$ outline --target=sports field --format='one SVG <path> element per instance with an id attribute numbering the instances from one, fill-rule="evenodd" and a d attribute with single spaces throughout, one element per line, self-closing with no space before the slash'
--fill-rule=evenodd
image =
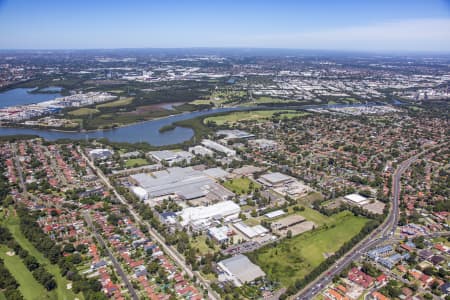
<path id="1" fill-rule="evenodd" d="M 149 164 L 148 163 L 148 161 L 146 159 L 142 158 L 137 158 L 133 159 L 129 159 L 125 162 L 125 166 L 128 168 L 137 167 L 145 165 Z"/>
<path id="2" fill-rule="evenodd" d="M 349 212 L 342 212 L 333 217 L 333 222 L 326 222 L 327 226 L 299 235 L 290 239 L 284 239 L 274 247 L 270 245 L 262 248 L 251 254 L 270 279 L 279 282 L 284 286 L 288 286 L 294 283 L 298 279 L 302 278 L 341 247 L 344 243 L 350 240 L 354 236 L 359 233 L 369 219 L 355 216 Z"/>

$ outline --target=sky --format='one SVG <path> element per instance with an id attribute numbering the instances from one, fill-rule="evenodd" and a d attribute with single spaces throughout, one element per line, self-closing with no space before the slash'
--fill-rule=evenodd
<path id="1" fill-rule="evenodd" d="M 450 0 L 238 0 L 219 1 L 213 0 L 119 0 L 0 0 L 0 49 L 86 49 L 109 48 L 165 48 L 210 47 L 277 48 L 365 51 L 450 52 Z"/>

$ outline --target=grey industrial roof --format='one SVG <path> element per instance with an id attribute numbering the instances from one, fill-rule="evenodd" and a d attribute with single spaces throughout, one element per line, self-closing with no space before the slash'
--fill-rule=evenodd
<path id="1" fill-rule="evenodd" d="M 224 260 L 220 262 L 223 266 L 227 268 L 229 272 L 230 272 L 243 283 L 252 281 L 259 277 L 265 276 L 265 274 L 260 267 L 252 263 L 245 255 L 240 254 L 233 257 Z"/>
<path id="2" fill-rule="evenodd" d="M 203 173 L 204 173 L 209 176 L 215 178 L 223 178 L 229 176 L 230 174 L 226 171 L 219 167 L 215 168 L 211 168 L 203 171 Z"/>
<path id="3" fill-rule="evenodd" d="M 216 191 L 215 187 L 217 184 L 205 174 L 190 167 L 184 168 L 174 167 L 166 170 L 154 172 L 150 175 L 144 173 L 131 175 L 131 177 L 139 183 L 139 185 L 146 189 L 150 197 L 156 197 L 173 194 L 176 194 L 183 198 L 188 200 L 198 198 L 206 195 L 209 191 L 213 190 Z"/>
<path id="4" fill-rule="evenodd" d="M 285 181 L 291 180 L 291 177 L 288 176 L 278 172 L 273 172 L 275 173 L 269 173 L 261 176 L 261 178 L 271 183 L 277 183 Z"/>

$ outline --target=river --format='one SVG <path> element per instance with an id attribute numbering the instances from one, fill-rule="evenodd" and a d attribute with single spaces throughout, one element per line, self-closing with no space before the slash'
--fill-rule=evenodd
<path id="1" fill-rule="evenodd" d="M 90 132 L 68 132 L 42 129 L 22 128 L 0 127 L 0 136 L 13 135 L 35 135 L 40 136 L 50 141 L 60 139 L 74 139 L 76 140 L 94 138 L 106 138 L 111 141 L 116 142 L 126 142 L 130 143 L 145 142 L 157 146 L 162 146 L 181 143 L 192 138 L 194 132 L 191 128 L 177 127 L 172 130 L 161 132 L 159 130 L 162 126 L 170 125 L 175 122 L 218 113 L 236 111 L 242 111 L 256 109 L 268 109 L 269 107 L 261 107 L 236 107 L 220 108 L 179 114 L 159 119 L 147 121 L 113 129 L 105 130 L 98 130 Z M 0 94 L 0 106 L 8 102 L 12 105 L 32 103 L 49 100 L 59 96 L 59 94 L 50 94 L 28 93 L 29 89 L 14 89 Z M 270 109 L 301 109 L 327 107 L 361 106 L 366 104 L 336 104 L 334 105 L 310 105 L 302 106 L 270 107 Z M 367 105 L 379 105 L 376 103 L 371 103 Z"/>
<path id="2" fill-rule="evenodd" d="M 36 89 L 30 88 L 17 88 L 0 93 L 0 108 L 4 108 L 10 106 L 23 105 L 35 103 L 42 102 L 54 99 L 61 96 L 55 89 L 49 90 L 42 90 L 47 93 L 29 93 Z M 56 88 L 55 86 L 51 88 Z"/>
<path id="3" fill-rule="evenodd" d="M 71 139 L 108 138 L 108 140 L 116 142 L 127 142 L 131 143 L 142 142 L 147 142 L 156 146 L 160 146 L 180 143 L 188 140 L 192 138 L 194 132 L 191 128 L 177 127 L 173 130 L 162 132 L 158 132 L 161 127 L 172 124 L 174 122 L 190 119 L 197 117 L 216 113 L 241 110 L 247 110 L 250 108 L 239 108 L 222 108 L 205 111 L 199 111 L 174 115 L 159 119 L 142 122 L 126 126 L 108 130 L 100 130 L 89 132 L 67 132 L 42 129 L 20 128 L 0 127 L 0 136 L 11 135 L 37 135 L 51 141 L 64 138 Z"/>

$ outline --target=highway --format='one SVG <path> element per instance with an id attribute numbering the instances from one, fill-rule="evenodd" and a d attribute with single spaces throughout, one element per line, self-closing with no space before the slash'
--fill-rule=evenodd
<path id="1" fill-rule="evenodd" d="M 123 196 L 118 193 L 114 186 L 110 183 L 109 179 L 105 176 L 101 170 L 95 166 L 93 162 L 87 157 L 80 147 L 78 147 L 78 152 L 82 155 L 85 160 L 94 171 L 97 175 L 104 183 L 113 193 L 118 200 L 127 207 L 130 213 L 137 222 L 146 226 L 149 233 L 155 241 L 159 244 L 166 254 L 168 254 L 187 275 L 191 278 L 196 277 L 200 283 L 208 292 L 208 297 L 213 300 L 219 300 L 220 296 L 212 289 L 207 281 L 197 272 L 194 273 L 186 263 L 182 255 L 177 252 L 174 248 L 167 245 L 163 237 L 151 227 L 149 223 L 142 219 L 141 217 L 128 202 Z"/>
<path id="2" fill-rule="evenodd" d="M 318 292 L 332 281 L 333 277 L 340 274 L 351 262 L 356 261 L 361 258 L 362 255 L 372 248 L 386 241 L 392 237 L 397 227 L 399 216 L 399 205 L 401 185 L 400 181 L 403 174 L 409 167 L 414 162 L 423 154 L 443 145 L 439 145 L 425 150 L 407 159 L 400 164 L 392 175 L 392 202 L 390 211 L 388 216 L 382 224 L 373 232 L 356 245 L 344 256 L 338 260 L 326 271 L 296 294 L 290 298 L 300 300 L 312 299 Z"/>

